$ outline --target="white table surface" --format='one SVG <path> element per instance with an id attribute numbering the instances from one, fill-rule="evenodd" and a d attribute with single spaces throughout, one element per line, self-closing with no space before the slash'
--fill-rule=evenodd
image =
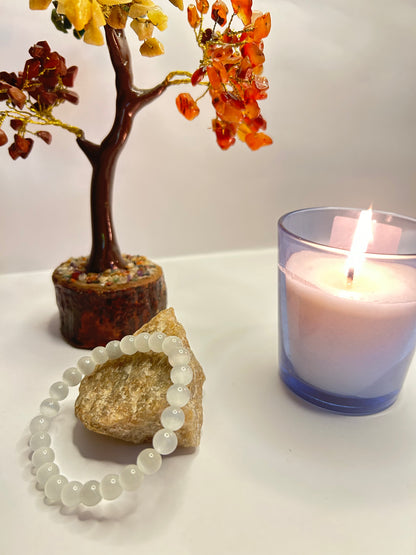
<path id="1" fill-rule="evenodd" d="M 276 250 L 262 250 L 163 260 L 170 302 L 186 329 L 192 347 L 206 374 L 203 435 L 200 448 L 192 453 L 179 453 L 165 459 L 160 473 L 145 479 L 139 491 L 124 494 L 116 501 L 70 511 L 46 503 L 29 468 L 28 425 L 52 384 L 81 354 L 60 339 L 50 271 L 0 276 L 2 397 L 0 427 L 2 441 L 0 475 L 0 552 L 4 554 L 105 554 L 134 553 L 165 555 L 191 555 L 277 553 L 284 555 L 416 554 L 416 371 L 415 360 L 397 404 L 382 413 L 366 417 L 339 416 L 305 404 L 288 392 L 278 378 L 277 357 L 277 323 Z M 73 417 L 73 393 L 56 419 L 52 434 L 61 471 L 71 479 L 99 478 L 135 460 L 138 448 L 87 432 Z"/>

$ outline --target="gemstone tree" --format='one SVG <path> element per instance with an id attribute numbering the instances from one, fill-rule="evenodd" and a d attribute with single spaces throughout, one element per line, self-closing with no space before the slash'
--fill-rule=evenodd
<path id="1" fill-rule="evenodd" d="M 54 274 L 58 305 L 66 310 L 71 306 L 72 314 L 67 316 L 61 311 L 61 329 L 65 338 L 74 345 L 86 347 L 125 335 L 141 326 L 167 303 L 162 270 L 145 259 L 131 261 L 121 254 L 113 226 L 111 205 L 113 184 L 117 160 L 130 133 L 135 115 L 172 85 L 190 84 L 194 87 L 203 88 L 203 92 L 195 99 L 188 93 L 180 93 L 175 101 L 179 110 L 189 121 L 199 115 L 198 101 L 208 93 L 215 111 L 212 127 L 220 149 L 228 149 L 238 138 L 253 150 L 272 143 L 271 138 L 264 133 L 266 122 L 261 114 L 258 102 L 267 97 L 268 81 L 262 74 L 264 59 L 263 40 L 269 34 L 271 22 L 270 13 L 252 12 L 252 0 L 231 0 L 230 5 L 221 0 L 199 0 L 187 7 L 187 17 L 203 56 L 195 72 L 173 71 L 151 89 L 142 89 L 134 85 L 130 53 L 124 30 L 128 22 L 141 42 L 140 53 L 150 58 L 164 53 L 163 45 L 153 34 L 154 30 L 163 31 L 167 26 L 167 15 L 151 0 L 56 0 L 29 0 L 29 7 L 37 11 L 52 7 L 51 19 L 57 29 L 66 33 L 71 29 L 75 37 L 93 45 L 106 44 L 115 75 L 116 89 L 116 107 L 114 121 L 106 137 L 98 144 L 89 141 L 81 129 L 63 122 L 54 115 L 57 107 L 65 102 L 78 103 L 78 95 L 72 90 L 78 70 L 75 65 L 67 67 L 65 59 L 44 41 L 37 43 L 29 49 L 30 56 L 20 73 L 0 72 L 0 100 L 7 105 L 0 113 L 0 147 L 9 141 L 3 125 L 8 120 L 14 135 L 8 152 L 13 159 L 26 158 L 31 153 L 35 137 L 50 145 L 52 136 L 44 125 L 59 126 L 74 134 L 78 145 L 92 165 L 91 199 L 92 246 L 89 258 L 71 259 L 69 267 Z M 129 314 L 126 304 L 131 303 L 131 294 L 112 290 L 131 281 L 132 275 L 139 278 L 135 288 L 146 287 L 143 294 L 135 292 L 133 296 L 139 300 Z M 88 284 L 105 285 L 87 307 L 83 305 Z M 110 305 L 116 307 L 124 294 L 125 300 L 116 312 L 127 315 L 120 324 L 117 314 L 105 314 Z M 99 308 L 104 290 L 115 294 L 109 303 L 107 298 Z M 98 320 L 104 337 L 98 335 L 90 336 Z M 182 11 L 184 0 L 168 0 Z M 83 297 L 81 304 L 76 300 L 81 292 Z M 92 315 L 92 307 L 100 312 Z M 140 269 L 132 272 L 132 266 Z"/>

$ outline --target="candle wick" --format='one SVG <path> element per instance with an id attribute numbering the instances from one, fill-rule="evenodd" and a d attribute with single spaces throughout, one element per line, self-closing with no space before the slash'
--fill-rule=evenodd
<path id="1" fill-rule="evenodd" d="M 347 285 L 350 286 L 352 285 L 354 277 L 354 269 L 355 268 L 351 267 L 348 269 L 347 276 Z"/>

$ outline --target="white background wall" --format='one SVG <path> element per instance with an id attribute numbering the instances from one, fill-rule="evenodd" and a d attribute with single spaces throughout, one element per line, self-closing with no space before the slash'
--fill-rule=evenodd
<path id="1" fill-rule="evenodd" d="M 133 132 L 119 162 L 114 195 L 114 217 L 121 251 L 156 258 L 173 255 L 276 245 L 276 219 L 286 211 L 307 206 L 338 205 L 367 208 L 371 202 L 378 209 L 416 216 L 416 2 L 409 0 L 255 0 L 255 7 L 272 13 L 272 34 L 265 42 L 266 57 L 265 74 L 270 80 L 270 98 L 261 104 L 274 144 L 253 154 L 242 142 L 222 153 L 209 127 L 214 113 L 207 98 L 199 118 L 189 123 L 176 111 L 175 98 L 180 90 L 174 87 L 137 116 Z M 89 202 L 90 166 L 71 135 L 58 129 L 53 132 L 53 143 L 49 146 L 37 140 L 29 159 L 12 162 L 6 147 L 0 148 L 0 273 L 51 268 L 70 256 L 88 254 L 90 246 Z M 62 106 L 59 117 L 84 129 L 89 139 L 100 141 L 112 124 L 114 99 L 113 76 L 106 48 L 89 46 L 55 30 L 49 20 L 49 12 L 30 12 L 27 0 L 3 2 L 0 7 L 0 69 L 11 71 L 23 68 L 29 46 L 44 38 L 67 59 L 68 65 L 77 64 L 80 69 L 75 88 L 81 98 L 79 106 Z M 161 34 L 167 53 L 159 59 L 141 58 L 134 36 L 129 34 L 137 85 L 141 87 L 153 86 L 173 69 L 194 70 L 200 57 L 184 13 L 173 8 L 167 0 L 159 0 L 170 17 L 169 28 Z"/>

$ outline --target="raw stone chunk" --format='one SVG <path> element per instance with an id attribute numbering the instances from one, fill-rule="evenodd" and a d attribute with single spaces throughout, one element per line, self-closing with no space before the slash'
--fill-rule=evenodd
<path id="1" fill-rule="evenodd" d="M 136 353 L 130 356 L 126 355 L 97 366 L 92 374 L 84 377 L 80 385 L 79 394 L 75 404 L 75 414 L 89 430 L 137 444 L 150 443 L 155 432 L 162 427 L 160 423 L 160 416 L 163 410 L 168 404 L 166 400 L 166 391 L 171 384 L 170 377 L 171 367 L 166 356 L 162 353 Z M 188 386 L 191 392 L 191 399 L 183 409 L 185 416 L 185 425 L 177 433 L 179 447 L 197 447 L 199 443 L 203 418 L 202 401 L 202 389 L 205 378 L 204 372 L 190 348 L 183 326 L 177 320 L 172 307 L 162 311 L 135 333 L 159 331 L 180 337 L 191 353 L 190 365 L 193 371 L 193 380 Z"/>

